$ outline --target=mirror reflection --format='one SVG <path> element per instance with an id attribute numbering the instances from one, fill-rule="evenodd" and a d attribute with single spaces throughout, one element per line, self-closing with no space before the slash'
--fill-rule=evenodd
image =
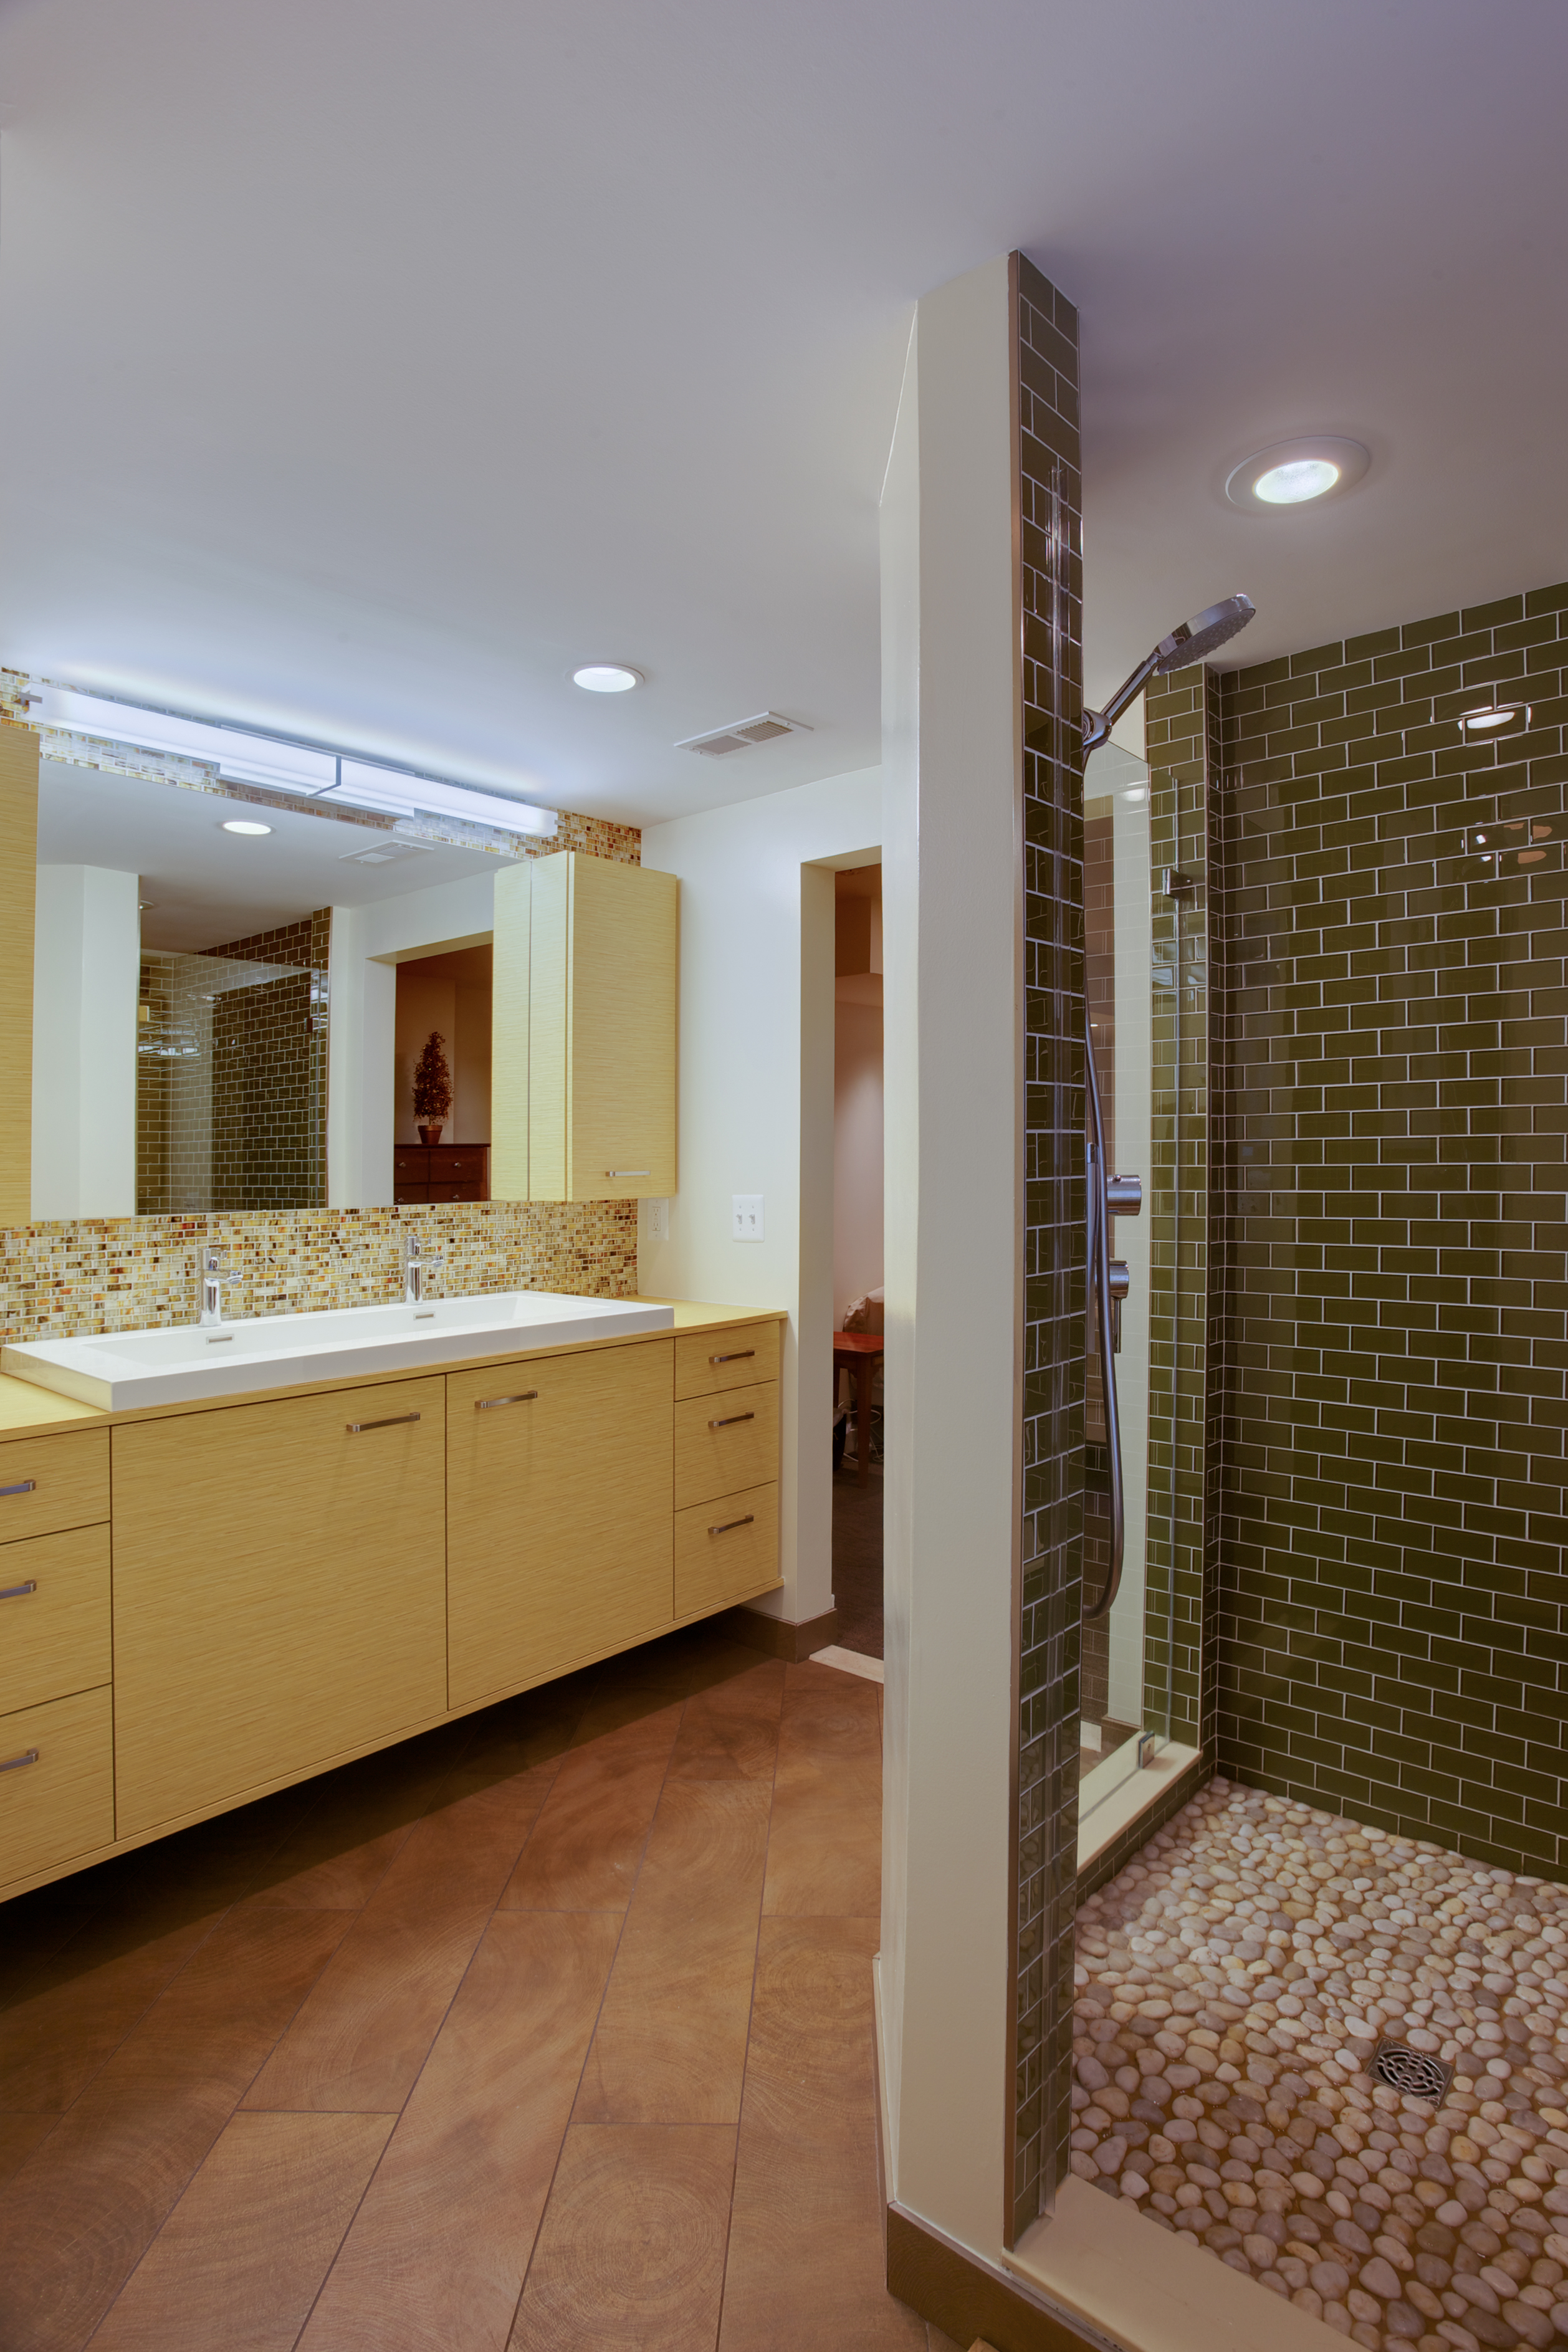
<path id="1" fill-rule="evenodd" d="M 342 1161 L 337 1205 L 489 1198 L 491 884 L 510 856 L 488 846 L 405 836 L 387 817 L 348 807 L 299 806 L 46 759 L 39 764 L 33 1097 L 33 1217 L 204 1213 L 323 1206 L 333 1198 L 328 1127 L 334 1109 L 357 1154 Z M 438 1134 L 415 1114 L 414 1066 L 432 1032 L 442 1037 L 452 1100 Z M 336 930 L 341 1004 L 332 1004 Z M 332 1040 L 334 1008 L 345 1025 Z"/>

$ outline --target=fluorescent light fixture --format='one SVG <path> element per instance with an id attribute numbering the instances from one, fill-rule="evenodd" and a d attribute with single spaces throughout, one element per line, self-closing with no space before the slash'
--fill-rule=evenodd
<path id="1" fill-rule="evenodd" d="M 1521 701 L 1498 702 L 1495 697 L 1490 703 L 1474 708 L 1460 714 L 1458 721 L 1462 737 L 1488 737 L 1506 729 L 1521 730 L 1530 725 L 1531 705 Z"/>
<path id="2" fill-rule="evenodd" d="M 642 673 L 626 665 L 608 663 L 592 663 L 575 669 L 572 679 L 580 688 L 592 693 L 616 694 L 631 690 L 644 681 Z"/>
<path id="3" fill-rule="evenodd" d="M 1329 436 L 1299 439 L 1260 450 L 1231 471 L 1225 485 L 1226 498 L 1233 505 L 1253 512 L 1280 511 L 1341 495 L 1360 481 L 1371 465 L 1370 454 L 1362 444 L 1339 436 Z"/>
<path id="4" fill-rule="evenodd" d="M 44 687 L 33 705 L 34 724 L 215 764 L 221 778 L 318 800 L 331 796 L 356 805 L 403 814 L 447 815 L 507 831 L 550 837 L 558 830 L 555 812 L 505 796 L 440 782 L 228 726 L 186 719 L 59 687 Z"/>
<path id="5" fill-rule="evenodd" d="M 552 836 L 557 829 L 556 813 L 500 796 L 426 779 L 345 757 L 340 762 L 340 782 L 333 797 L 352 804 L 403 815 L 445 815 L 521 834 Z"/>
<path id="6" fill-rule="evenodd" d="M 241 820 L 224 820 L 221 829 L 227 833 L 248 837 L 269 835 L 274 829 L 269 825 L 258 821 Z"/>

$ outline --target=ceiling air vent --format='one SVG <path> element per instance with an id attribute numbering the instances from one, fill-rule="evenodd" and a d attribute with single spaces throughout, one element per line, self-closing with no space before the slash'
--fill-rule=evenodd
<path id="1" fill-rule="evenodd" d="M 679 742 L 674 748 L 689 750 L 704 757 L 722 757 L 796 731 L 813 731 L 804 723 L 770 711 Z"/>

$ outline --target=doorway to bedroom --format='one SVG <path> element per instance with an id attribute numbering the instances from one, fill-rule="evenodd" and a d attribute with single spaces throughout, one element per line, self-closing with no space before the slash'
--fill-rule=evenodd
<path id="1" fill-rule="evenodd" d="M 879 1662 L 883 1655 L 883 1455 L 882 1452 L 883 1218 L 883 1010 L 881 866 L 879 863 L 837 874 L 835 936 L 834 1196 L 833 1575 L 840 1649 Z"/>

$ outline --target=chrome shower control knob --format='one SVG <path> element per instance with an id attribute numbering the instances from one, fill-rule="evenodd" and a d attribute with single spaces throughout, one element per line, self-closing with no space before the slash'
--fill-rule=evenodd
<path id="1" fill-rule="evenodd" d="M 1108 1262 L 1108 1286 L 1110 1296 L 1113 1301 L 1120 1302 L 1128 1297 L 1131 1286 L 1130 1269 L 1127 1262 L 1112 1259 Z"/>
<path id="2" fill-rule="evenodd" d="M 1111 1175 L 1107 1177 L 1105 1191 L 1106 1205 L 1110 1213 L 1135 1216 L 1141 1213 L 1143 1197 L 1142 1177 L 1135 1175 Z"/>

